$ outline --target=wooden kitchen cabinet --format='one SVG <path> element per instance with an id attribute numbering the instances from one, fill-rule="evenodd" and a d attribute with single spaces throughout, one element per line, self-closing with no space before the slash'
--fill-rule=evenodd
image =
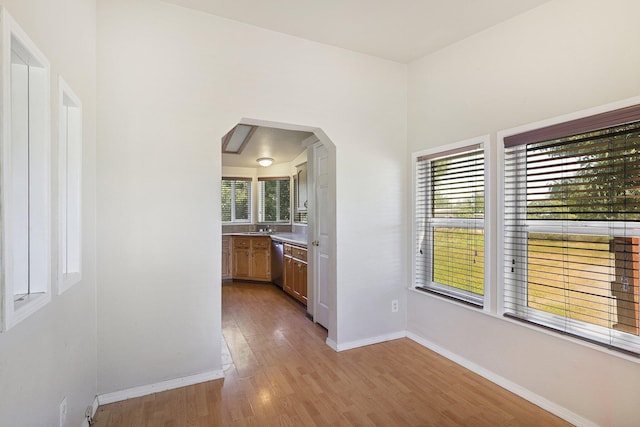
<path id="1" fill-rule="evenodd" d="M 285 243 L 284 246 L 284 280 L 283 289 L 292 296 L 305 305 L 307 304 L 307 249 L 302 247 Z"/>
<path id="2" fill-rule="evenodd" d="M 231 255 L 232 251 L 231 246 L 231 236 L 223 236 L 222 239 L 222 280 L 232 279 L 232 259 Z"/>
<path id="3" fill-rule="evenodd" d="M 256 248 L 252 250 L 251 271 L 252 280 L 271 281 L 271 259 L 270 248 L 266 249 Z"/>
<path id="4" fill-rule="evenodd" d="M 268 236 L 242 237 L 234 236 L 233 241 L 232 264 L 233 265 L 232 274 L 232 279 L 240 279 L 271 282 L 271 266 L 270 239 Z"/>
<path id="5" fill-rule="evenodd" d="M 296 209 L 299 212 L 306 212 L 308 203 L 307 202 L 308 198 L 307 181 L 307 163 L 300 164 L 296 168 L 296 183 L 297 181 L 295 199 L 297 204 Z"/>
<path id="6" fill-rule="evenodd" d="M 286 256 L 286 254 L 284 258 L 283 281 L 283 290 L 291 295 L 294 295 L 293 286 L 292 288 L 293 283 L 294 265 L 292 256 Z"/>
<path id="7" fill-rule="evenodd" d="M 293 267 L 293 293 L 295 297 L 306 305 L 307 303 L 307 264 L 308 263 L 296 260 Z"/>

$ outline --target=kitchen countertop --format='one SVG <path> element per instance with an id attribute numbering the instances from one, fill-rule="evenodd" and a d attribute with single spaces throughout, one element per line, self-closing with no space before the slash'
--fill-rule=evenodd
<path id="1" fill-rule="evenodd" d="M 283 242 L 290 243 L 302 246 L 307 247 L 307 240 L 305 235 L 295 233 L 287 232 L 268 234 L 269 233 L 247 232 L 232 232 L 230 233 L 223 233 L 223 236 L 246 236 L 250 237 L 257 236 L 267 236 L 274 240 Z"/>
<path id="2" fill-rule="evenodd" d="M 276 240 L 281 241 L 287 243 L 291 243 L 306 247 L 307 247 L 307 240 L 306 235 L 287 232 L 283 233 L 275 233 L 271 235 L 272 240 Z"/>

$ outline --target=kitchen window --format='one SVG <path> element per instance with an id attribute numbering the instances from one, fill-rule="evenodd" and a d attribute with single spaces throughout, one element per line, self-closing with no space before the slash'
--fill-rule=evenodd
<path id="1" fill-rule="evenodd" d="M 438 294 L 480 307 L 484 306 L 485 244 L 484 226 L 485 210 L 485 165 L 484 140 L 471 143 L 459 144 L 453 148 L 434 152 L 425 152 L 414 155 L 415 168 L 414 249 L 414 285 L 416 289 Z"/>
<path id="2" fill-rule="evenodd" d="M 258 197 L 259 201 L 258 220 L 261 223 L 290 223 L 291 219 L 291 179 L 288 177 L 260 177 L 258 180 Z"/>
<path id="3" fill-rule="evenodd" d="M 251 197 L 252 178 L 222 177 L 221 193 L 222 223 L 251 223 Z"/>
<path id="4" fill-rule="evenodd" d="M 634 106 L 504 137 L 504 315 L 616 349 L 640 354 L 638 303 L 640 228 L 640 106 Z"/>

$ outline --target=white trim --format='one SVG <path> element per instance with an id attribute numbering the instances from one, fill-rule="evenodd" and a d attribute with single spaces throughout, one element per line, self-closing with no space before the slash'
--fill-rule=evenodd
<path id="1" fill-rule="evenodd" d="M 492 264 L 495 269 L 497 287 L 496 310 L 494 313 L 501 315 L 505 312 L 504 302 L 505 294 L 505 289 L 504 285 L 505 275 L 504 265 L 505 259 L 505 234 L 504 232 L 505 220 L 504 216 L 505 212 L 505 169 L 504 164 L 505 160 L 504 139 L 505 136 L 498 132 L 496 142 L 497 146 L 496 149 L 497 161 L 495 166 L 497 183 L 497 199 L 496 220 L 497 224 L 496 235 L 496 244 L 497 252 L 495 262 Z"/>
<path id="2" fill-rule="evenodd" d="M 92 412 L 91 417 L 94 418 L 99 406 L 99 402 L 97 394 L 93 399 L 92 406 Z M 89 424 L 86 418 L 86 416 L 80 426 L 81 427 L 89 427 Z"/>
<path id="3" fill-rule="evenodd" d="M 408 286 L 407 290 L 428 299 L 434 299 L 447 304 L 453 305 L 464 310 L 472 311 L 481 315 L 486 316 L 520 327 L 558 339 L 578 345 L 615 357 L 638 364 L 640 364 L 640 357 L 636 357 L 630 354 L 588 341 L 572 335 L 562 333 L 556 330 L 545 328 L 525 322 L 506 317 L 502 315 L 494 313 L 466 304 L 461 301 L 450 298 L 446 298 L 434 293 L 425 292 Z"/>
<path id="4" fill-rule="evenodd" d="M 301 142 L 300 143 L 302 147 L 307 148 L 311 147 L 311 146 L 320 141 L 317 136 L 313 134 Z M 295 165 L 297 167 L 301 165 Z"/>
<path id="5" fill-rule="evenodd" d="M 498 385 L 551 413 L 577 426 L 592 427 L 597 427 L 597 425 L 591 421 L 582 417 L 575 413 L 511 381 L 464 358 L 443 348 L 436 344 L 414 333 L 407 331 L 406 336 L 417 343 L 439 354 L 444 357 Z"/>
<path id="6" fill-rule="evenodd" d="M 58 296 L 82 279 L 82 275 L 82 155 L 83 127 L 82 102 L 62 77 L 58 76 L 58 164 L 58 263 Z M 69 188 L 67 180 L 67 172 L 76 165 L 76 169 L 72 171 L 77 174 L 77 192 L 75 201 L 72 193 L 72 201 L 77 202 L 77 221 L 75 225 L 77 229 L 77 236 L 76 240 L 69 241 L 67 231 L 69 225 L 66 221 L 68 216 L 68 208 Z M 65 271 L 64 263 L 65 259 L 64 253 L 73 245 L 77 245 L 78 257 L 77 271 Z M 69 98 L 77 115 L 76 127 L 69 128 L 68 116 L 62 114 L 62 110 L 70 107 L 65 101 L 65 97 Z M 68 154 L 71 150 L 75 150 L 74 154 L 77 158 L 78 164 L 69 163 Z M 78 133 L 69 137 L 69 130 L 75 131 Z M 71 146 L 68 145 L 71 139 Z"/>
<path id="7" fill-rule="evenodd" d="M 340 352 L 349 350 L 370 345 L 377 344 L 398 339 L 405 338 L 406 336 L 406 331 L 400 331 L 381 335 L 374 337 L 357 340 L 344 343 L 338 344 L 332 342 L 335 346 L 334 351 Z M 327 340 L 327 344 L 329 344 Z"/>
<path id="8" fill-rule="evenodd" d="M 432 148 L 411 153 L 411 168 L 412 172 L 411 181 L 411 210 L 410 214 L 411 238 L 411 281 L 409 289 L 415 289 L 416 283 L 416 256 L 415 249 L 417 245 L 417 227 L 415 217 L 417 205 L 417 162 L 420 157 L 435 155 L 478 145 L 479 149 L 483 150 L 484 168 L 485 213 L 482 221 L 484 236 L 484 268 L 482 306 L 481 310 L 489 312 L 492 308 L 492 293 L 491 289 L 492 279 L 492 267 L 495 263 L 492 255 L 493 239 L 490 233 L 493 233 L 492 217 L 494 213 L 490 197 L 493 197 L 490 180 L 493 167 L 492 163 L 494 150 L 491 145 L 491 134 L 485 134 L 480 136 Z M 446 219 L 437 222 L 447 223 Z M 457 222 L 457 219 L 450 222 Z"/>
<path id="9" fill-rule="evenodd" d="M 51 205 L 51 93 L 50 63 L 46 57 L 12 17 L 5 8 L 0 7 L 0 101 L 1 123 L 0 140 L 1 144 L 2 206 L 2 247 L 0 256 L 2 260 L 2 280 L 0 280 L 0 331 L 8 330 L 40 309 L 51 301 Z M 29 244 L 28 253 L 35 258 L 37 276 L 34 280 L 35 288 L 24 303 L 15 304 L 14 271 L 13 264 L 15 244 L 12 234 L 15 216 L 11 211 L 14 202 L 12 192 L 14 172 L 12 166 L 12 128 L 11 72 L 13 40 L 17 42 L 15 48 L 20 50 L 29 61 L 29 76 L 33 73 L 36 78 L 29 79 L 29 125 L 29 145 L 33 144 L 33 152 L 36 156 L 34 168 L 35 175 L 29 186 L 34 189 L 34 198 L 39 206 L 32 208 L 37 216 L 35 229 L 36 236 Z"/>
<path id="10" fill-rule="evenodd" d="M 335 351 L 337 352 L 338 350 L 338 346 L 336 342 L 327 337 L 325 342 L 326 344 L 327 345 Z"/>
<path id="11" fill-rule="evenodd" d="M 185 377 L 178 378 L 151 384 L 135 387 L 129 389 L 98 395 L 98 401 L 100 405 L 107 404 L 148 395 L 164 391 L 183 387 L 205 382 L 224 378 L 223 370 L 215 370 Z"/>

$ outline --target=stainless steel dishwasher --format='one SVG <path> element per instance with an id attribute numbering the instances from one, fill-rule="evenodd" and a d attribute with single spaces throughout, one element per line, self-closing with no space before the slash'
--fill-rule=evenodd
<path id="1" fill-rule="evenodd" d="M 283 248 L 283 242 L 278 240 L 274 240 L 272 236 L 271 255 L 271 272 L 272 282 L 278 286 L 282 288 L 283 286 L 283 267 L 284 263 Z"/>

